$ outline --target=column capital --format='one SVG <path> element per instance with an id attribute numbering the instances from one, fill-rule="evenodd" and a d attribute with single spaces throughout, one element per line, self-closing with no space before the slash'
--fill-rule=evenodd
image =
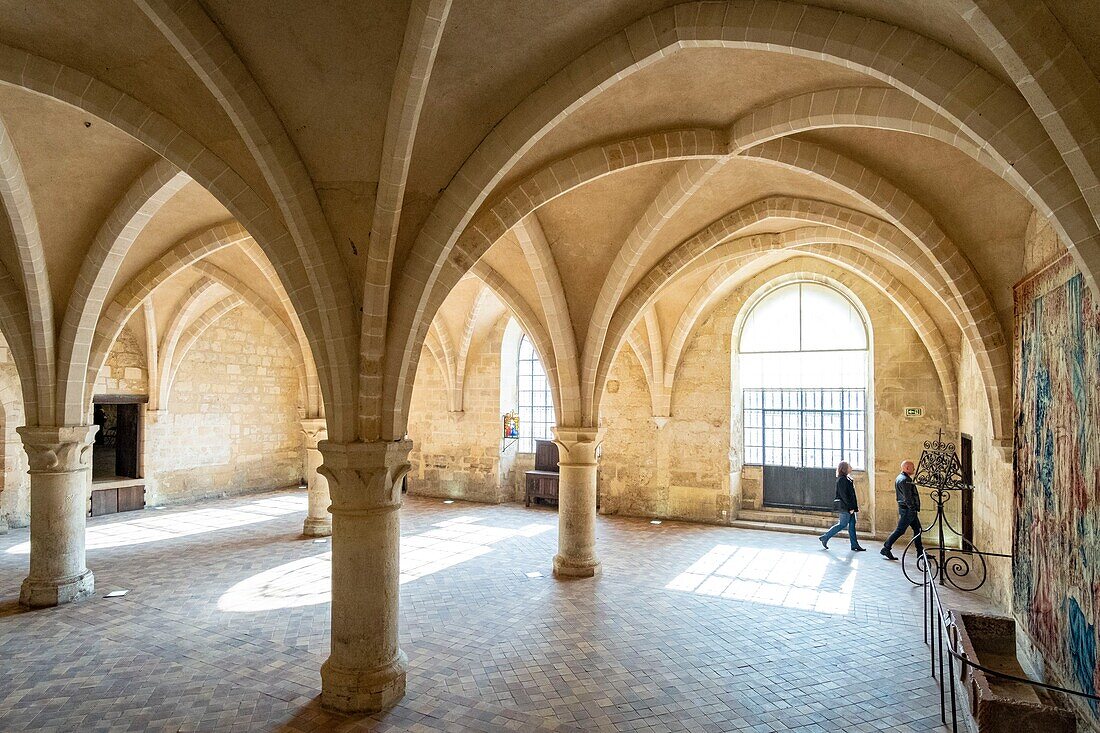
<path id="1" fill-rule="evenodd" d="M 300 426 L 305 439 L 305 447 L 308 449 L 317 449 L 319 442 L 328 438 L 327 429 L 327 422 L 326 418 L 307 418 L 300 420 Z"/>
<path id="2" fill-rule="evenodd" d="M 398 509 L 401 504 L 401 480 L 411 467 L 407 459 L 412 446 L 412 440 L 341 443 L 323 439 L 318 445 L 324 461 L 317 471 L 328 480 L 332 504 L 329 511 L 334 515 L 367 514 Z"/>
<path id="3" fill-rule="evenodd" d="M 559 426 L 553 428 L 554 436 L 554 442 L 559 446 L 559 465 L 571 465 L 575 466 L 590 465 L 597 465 L 596 452 L 604 437 L 604 429 L 595 427 L 571 427 Z"/>
<path id="4" fill-rule="evenodd" d="M 82 426 L 24 426 L 15 429 L 21 438 L 29 460 L 29 473 L 67 473 L 87 470 L 91 464 L 91 448 L 98 425 L 84 425 Z"/>

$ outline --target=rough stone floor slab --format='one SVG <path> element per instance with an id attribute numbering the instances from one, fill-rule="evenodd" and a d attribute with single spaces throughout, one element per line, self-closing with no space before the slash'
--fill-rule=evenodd
<path id="1" fill-rule="evenodd" d="M 27 529 L 0 536 L 0 731 L 647 731 L 939 731 L 938 691 L 929 673 L 921 626 L 922 594 L 874 550 L 854 556 L 840 537 L 824 552 L 814 537 L 646 520 L 601 518 L 598 533 L 605 573 L 595 580 L 560 582 L 549 577 L 556 541 L 556 513 L 546 509 L 452 503 L 410 497 L 403 510 L 401 638 L 411 664 L 405 701 L 385 714 L 353 720 L 329 714 L 318 707 L 319 669 L 329 646 L 328 545 L 301 538 L 305 493 L 279 492 L 89 520 L 88 558 L 97 580 L 97 597 L 68 607 L 21 613 L 15 605 L 27 562 Z M 122 598 L 102 597 L 116 588 L 130 591 Z"/>

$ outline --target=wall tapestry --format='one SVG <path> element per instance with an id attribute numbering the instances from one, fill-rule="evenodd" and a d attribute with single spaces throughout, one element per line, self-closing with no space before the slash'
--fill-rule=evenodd
<path id="1" fill-rule="evenodd" d="M 1014 609 L 1045 659 L 1048 677 L 1056 683 L 1093 694 L 1100 688 L 1100 664 L 1097 653 L 1100 610 L 1100 308 L 1068 255 L 1016 288 L 1016 348 L 1015 451 Z M 1100 718 L 1100 711 L 1093 703 L 1092 713 Z"/>

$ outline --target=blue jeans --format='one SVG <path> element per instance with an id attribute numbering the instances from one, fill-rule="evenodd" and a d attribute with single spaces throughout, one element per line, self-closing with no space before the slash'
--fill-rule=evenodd
<path id="1" fill-rule="evenodd" d="M 838 512 L 838 522 L 821 537 L 826 543 L 836 535 L 844 530 L 848 531 L 852 550 L 859 546 L 856 534 L 856 513 L 851 513 L 847 510 L 842 510 Z"/>

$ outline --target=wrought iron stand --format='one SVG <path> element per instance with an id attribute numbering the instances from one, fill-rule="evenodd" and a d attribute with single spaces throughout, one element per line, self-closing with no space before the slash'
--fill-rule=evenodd
<path id="1" fill-rule="evenodd" d="M 986 557 L 1011 557 L 1011 555 L 981 551 L 952 526 L 945 513 L 945 507 L 954 495 L 974 490 L 974 486 L 964 483 L 962 476 L 962 468 L 953 443 L 943 441 L 943 431 L 940 429 L 936 439 L 925 442 L 914 480 L 918 486 L 930 489 L 929 495 L 936 507 L 935 519 L 919 534 L 923 544 L 925 538 L 936 537 L 936 546 L 922 553 L 917 550 L 916 536 L 908 543 L 902 557 L 902 567 L 905 577 L 915 585 L 924 585 L 926 574 L 942 586 L 948 585 L 962 591 L 975 591 L 983 586 L 987 578 Z M 946 546 L 948 531 L 960 539 L 960 548 L 951 548 Z"/>

